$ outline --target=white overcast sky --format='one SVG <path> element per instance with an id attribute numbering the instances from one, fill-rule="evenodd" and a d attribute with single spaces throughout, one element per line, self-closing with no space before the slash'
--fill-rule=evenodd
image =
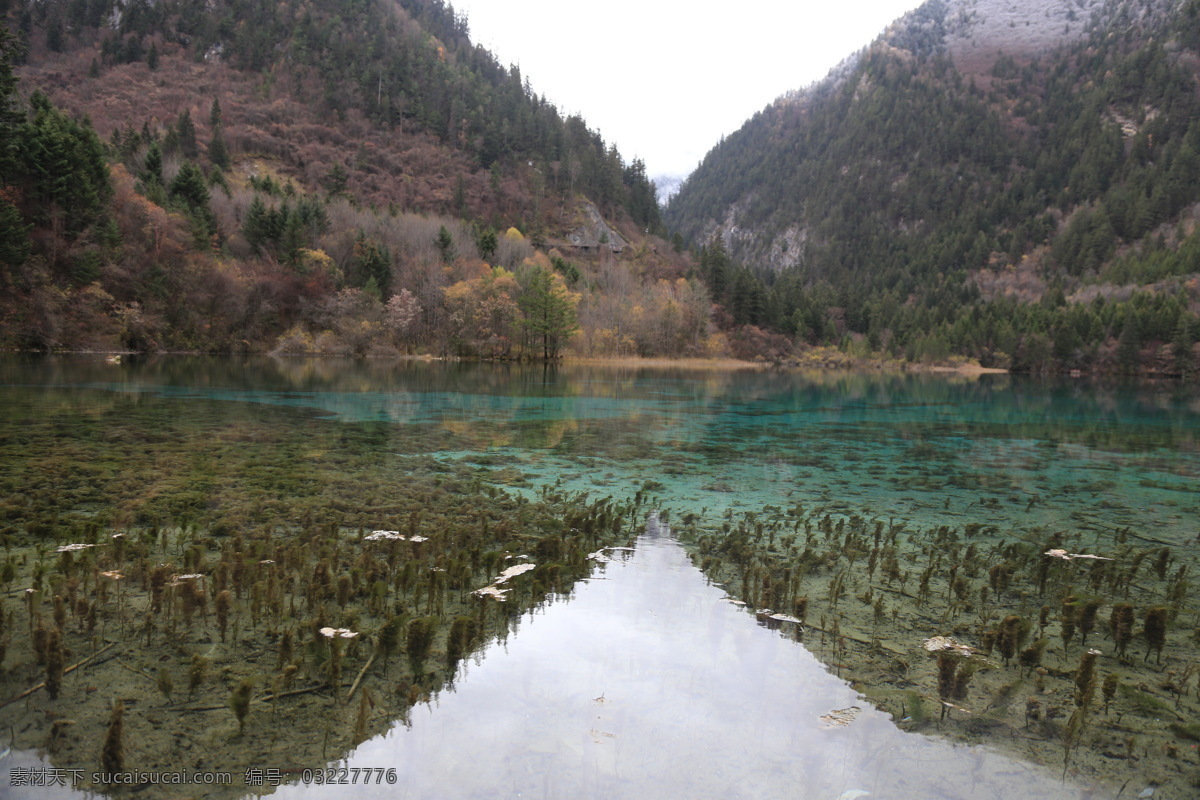
<path id="1" fill-rule="evenodd" d="M 780 95 L 823 78 L 838 62 L 872 41 L 891 22 L 921 3 L 917 0 L 748 0 L 721 3 L 672 0 L 600 0 L 591 4 L 561 0 L 449 0 L 456 10 L 467 13 L 472 40 L 488 48 L 504 66 L 518 65 L 537 93 L 544 95 L 565 114 L 578 113 L 610 143 L 615 142 L 627 162 L 642 157 L 650 176 L 685 176 L 715 144 Z"/>

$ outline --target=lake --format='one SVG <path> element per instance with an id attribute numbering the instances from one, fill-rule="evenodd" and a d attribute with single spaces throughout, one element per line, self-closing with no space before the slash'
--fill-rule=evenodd
<path id="1" fill-rule="evenodd" d="M 514 514 L 554 496 L 619 505 L 633 551 L 609 550 L 583 584 L 523 588 L 531 609 L 508 608 L 511 632 L 473 645 L 451 688 L 406 682 L 416 704 L 405 720 L 367 709 L 366 741 L 321 753 L 352 768 L 394 767 L 398 783 L 376 787 L 382 797 L 566 796 L 875 797 L 1114 796 L 1126 779 L 1123 796 L 1191 797 L 1197 752 L 1185 734 L 1196 713 L 1194 613 L 1187 587 L 1200 523 L 1200 404 L 1186 387 L 1022 378 L 1007 375 L 791 374 L 774 372 L 170 357 L 108 364 L 100 357 L 8 358 L 1 362 L 4 534 L 11 544 L 108 531 L 156 531 L 153 546 L 213 578 L 213 558 L 242 530 L 327 530 L 345 546 L 355 528 L 428 526 L 401 498 L 449 506 L 466 493 L 509 498 Z M 1008 610 L 1031 626 L 1041 604 L 1022 570 L 1040 565 L 1040 589 L 1054 604 L 1037 675 L 988 652 L 964 700 L 941 697 L 927 637 L 950 634 L 972 644 Z M 1057 639 L 1059 608 L 1083 608 L 1110 585 L 1129 595 L 1138 612 L 1176 596 L 1167 642 L 1147 661 L 1140 639 L 1117 655 L 1104 603 L 1090 644 L 1104 652 L 1098 669 L 1123 676 L 1112 698 L 1076 685 L 1082 640 Z M 177 732 L 179 696 L 150 701 L 163 668 L 180 684 L 193 656 L 218 665 L 233 657 L 210 625 L 194 631 L 189 615 L 186 640 L 154 663 L 121 663 L 130 683 L 108 693 L 129 699 L 129 723 L 173 744 L 150 770 L 187 763 L 204 736 Z M 28 715 L 50 708 L 42 692 L 34 706 L 0 709 L 5 727 L 23 726 L 1 771 L 46 744 Z M 258 765 L 284 765 L 289 732 L 254 712 Z M 61 762 L 98 745 L 103 719 L 86 727 L 64 729 Z M 733 599 L 764 600 L 788 618 L 801 595 L 812 606 L 805 624 L 747 613 Z M 17 596 L 43 554 L 25 556 L 8 602 L 9 631 L 24 627 Z M 10 646 L 6 690 L 15 695 L 40 674 Z M 864 573 L 873 528 L 880 565 L 891 548 L 897 579 Z M 1103 560 L 1037 559 L 1056 536 L 1070 554 L 1102 554 Z M 331 655 L 317 643 L 300 672 L 316 679 Z M 484 583 L 485 566 L 461 564 L 469 579 L 452 603 Z M 227 711 L 198 712 L 220 721 L 236 745 L 238 726 Z M 337 797 L 332 787 L 294 787 L 280 793 Z M 364 632 L 387 615 L 369 608 L 360 615 Z M 102 680 L 75 689 L 68 676 L 65 690 L 106 694 Z M 103 642 L 117 641 L 128 620 L 118 615 Z M 353 642 L 346 654 L 366 663 L 366 647 Z M 176 637 L 174 620 L 148 633 Z M 352 724 L 358 701 L 336 713 Z"/>

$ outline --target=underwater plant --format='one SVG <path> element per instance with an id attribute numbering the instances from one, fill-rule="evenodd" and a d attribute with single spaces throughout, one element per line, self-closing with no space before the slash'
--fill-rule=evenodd
<path id="1" fill-rule="evenodd" d="M 125 706 L 122 700 L 118 699 L 113 702 L 110 718 L 102 748 L 100 759 L 102 769 L 109 774 L 122 771 L 124 767 L 124 756 L 123 739 Z"/>
<path id="2" fill-rule="evenodd" d="M 1105 703 L 1105 713 L 1108 713 L 1110 704 L 1117 692 L 1120 682 L 1120 677 L 1118 673 L 1114 672 L 1108 672 L 1102 685 L 1102 693 Z"/>
<path id="3" fill-rule="evenodd" d="M 1017 654 L 1019 649 L 1027 635 L 1029 627 L 1028 621 L 1019 615 L 1008 615 L 1001 622 L 998 629 L 995 642 L 998 650 L 1005 661 L 1006 666 Z"/>
<path id="4" fill-rule="evenodd" d="M 474 618 L 467 616 L 459 616 L 452 621 L 447 640 L 446 660 L 448 668 L 454 670 L 460 660 L 469 652 L 476 634 L 477 626 Z"/>
<path id="5" fill-rule="evenodd" d="M 970 647 L 945 636 L 936 636 L 925 640 L 922 647 L 936 658 L 938 695 L 942 703 L 942 713 L 940 719 L 945 719 L 949 708 L 962 701 L 966 700 L 969 694 L 969 685 L 974 674 L 980 670 L 990 668 L 989 663 L 978 657 Z"/>
<path id="6" fill-rule="evenodd" d="M 959 660 L 949 651 L 945 650 L 937 653 L 936 659 L 938 695 L 942 702 L 941 720 L 945 718 L 949 704 L 953 700 L 955 691 L 955 674 Z"/>
<path id="7" fill-rule="evenodd" d="M 232 596 L 228 589 L 219 592 L 216 597 L 215 606 L 215 612 L 221 641 L 225 643 L 232 600 Z"/>
<path id="8" fill-rule="evenodd" d="M 193 654 L 189 668 L 188 695 L 190 699 L 194 694 L 196 690 L 202 686 L 207 672 L 208 660 L 199 654 Z"/>
<path id="9" fill-rule="evenodd" d="M 174 686 L 173 678 L 169 669 L 164 666 L 158 671 L 156 679 L 156 686 L 167 702 L 170 701 Z"/>
<path id="10" fill-rule="evenodd" d="M 1069 763 L 1071 754 L 1080 742 L 1096 686 L 1095 663 L 1102 651 L 1090 649 L 1081 654 L 1079 666 L 1075 673 L 1074 681 L 1075 685 L 1074 700 L 1076 707 L 1069 719 L 1063 734 L 1064 758 L 1064 773 Z"/>
<path id="11" fill-rule="evenodd" d="M 1050 641 L 1049 637 L 1044 637 L 1038 639 L 1020 651 L 1018 658 L 1020 665 L 1027 668 L 1027 677 L 1036 668 L 1040 666 L 1045 651 Z"/>
<path id="12" fill-rule="evenodd" d="M 372 699 L 368 690 L 364 689 L 360 695 L 360 701 L 357 715 L 353 740 L 360 743 L 367 738 L 368 724 L 371 710 L 374 706 L 374 702 Z"/>
<path id="13" fill-rule="evenodd" d="M 1162 657 L 1162 651 L 1165 645 L 1168 616 L 1168 610 L 1166 606 L 1159 605 L 1146 609 L 1144 621 L 1144 633 L 1147 645 L 1145 660 L 1148 660 L 1151 650 L 1157 651 L 1157 663 L 1161 665 Z"/>
<path id="14" fill-rule="evenodd" d="M 249 712 L 253 690 L 253 683 L 250 678 L 243 678 L 231 692 L 228 703 L 239 724 L 239 735 L 244 733 L 245 720 Z"/>
<path id="15" fill-rule="evenodd" d="M 45 683 L 47 693 L 52 700 L 58 698 L 63 678 L 65 663 L 65 656 L 63 648 L 63 638 L 61 629 L 56 626 L 49 631 L 46 641 L 46 652 L 45 656 L 46 678 Z"/>
<path id="16" fill-rule="evenodd" d="M 1118 655 L 1124 657 L 1127 647 L 1132 638 L 1135 615 L 1134 608 L 1130 603 L 1114 603 L 1110 618 L 1110 629 Z"/>
<path id="17" fill-rule="evenodd" d="M 1078 620 L 1078 628 L 1080 636 L 1081 645 L 1086 646 L 1087 637 L 1094 628 L 1098 611 L 1102 603 L 1100 599 L 1089 599 L 1084 601 L 1080 610 Z"/>
<path id="18" fill-rule="evenodd" d="M 1068 598 L 1063 605 L 1063 609 L 1060 619 L 1060 633 L 1063 643 L 1064 654 L 1066 652 L 1072 639 L 1075 635 L 1079 609 L 1073 598 Z"/>
<path id="19" fill-rule="evenodd" d="M 423 673 L 425 661 L 428 657 L 433 644 L 438 624 L 438 617 L 426 616 L 411 620 L 408 624 L 406 634 L 406 653 L 410 660 L 411 668 L 415 676 L 420 677 Z"/>
<path id="20" fill-rule="evenodd" d="M 806 621 L 807 612 L 809 600 L 807 596 L 796 598 L 793 604 L 793 615 L 803 623 Z"/>
<path id="21" fill-rule="evenodd" d="M 1076 706 L 1085 709 L 1089 706 L 1094 693 L 1096 683 L 1095 668 L 1096 659 L 1102 654 L 1100 650 L 1090 649 L 1081 654 L 1079 666 L 1076 671 L 1074 679 L 1075 685 L 1075 691 L 1074 698 Z"/>

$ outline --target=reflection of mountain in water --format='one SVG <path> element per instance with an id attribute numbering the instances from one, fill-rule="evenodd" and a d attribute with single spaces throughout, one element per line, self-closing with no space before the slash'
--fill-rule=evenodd
<path id="1" fill-rule="evenodd" d="M 401 779 L 395 786 L 287 787 L 280 797 L 524 798 L 805 798 L 835 800 L 840 797 L 1044 798 L 1077 797 L 1080 791 L 1037 769 L 979 748 L 958 747 L 898 730 L 888 716 L 870 707 L 846 683 L 827 672 L 803 646 L 753 622 L 753 618 L 722 601 L 722 590 L 707 583 L 658 517 L 652 514 L 631 558 L 609 562 L 566 603 L 555 603 L 527 616 L 505 645 L 494 647 L 425 713 L 414 709 L 411 724 L 362 745 L 345 766 L 395 766 Z"/>

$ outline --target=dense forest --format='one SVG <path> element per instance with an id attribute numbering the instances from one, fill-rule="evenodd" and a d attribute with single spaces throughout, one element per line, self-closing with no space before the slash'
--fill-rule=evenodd
<path id="1" fill-rule="evenodd" d="M 735 327 L 754 326 L 781 347 L 796 339 L 929 361 L 961 353 L 989 365 L 1029 371 L 1081 370 L 1195 373 L 1200 332 L 1200 233 L 1196 225 L 1200 199 L 1200 2 L 1109 5 L 1093 22 L 1089 35 L 1036 59 L 1000 55 L 981 75 L 959 66 L 942 33 L 954 5 L 935 0 L 923 6 L 826 81 L 774 103 L 713 149 L 667 207 L 666 221 L 702 248 L 701 275 Z"/>
<path id="2" fill-rule="evenodd" d="M 714 147 L 662 214 L 642 161 L 628 162 L 579 116 L 564 116 L 519 73 L 470 41 L 466 19 L 441 0 L 215 0 L 202 6 L 177 0 L 0 0 L 0 347 L 25 350 L 96 349 L 551 358 L 562 355 L 732 356 L 789 363 L 816 346 L 822 357 L 939 363 L 964 358 L 1016 370 L 1197 374 L 1200 363 L 1200 89 L 1200 0 L 1110 3 L 1077 35 L 1050 50 L 964 58 L 947 33 L 970 18 L 953 0 L 930 0 L 818 84 L 780 99 Z"/>
<path id="3" fill-rule="evenodd" d="M 470 42 L 465 20 L 441 0 L 317 0 L 313 2 L 57 2 L 3 2 L 3 152 L 0 205 L 0 345 L 25 349 L 94 348 L 382 354 L 407 352 L 498 358 L 554 358 L 567 343 L 586 355 L 690 355 L 708 353 L 710 304 L 701 282 L 686 277 L 688 260 L 665 243 L 654 187 L 639 159 L 628 163 L 578 116 L 564 117 L 512 69 Z"/>

